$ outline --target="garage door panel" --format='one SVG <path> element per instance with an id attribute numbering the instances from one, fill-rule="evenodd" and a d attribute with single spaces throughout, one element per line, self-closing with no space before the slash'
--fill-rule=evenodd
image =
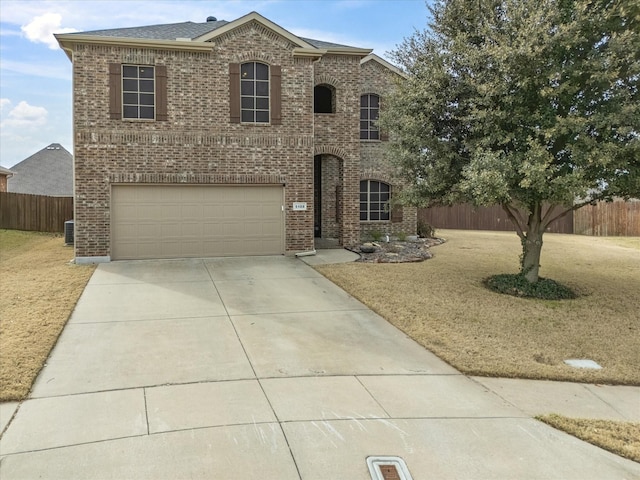
<path id="1" fill-rule="evenodd" d="M 216 186 L 130 185 L 112 187 L 112 259 L 165 258 L 280 254 L 284 253 L 284 215 L 282 211 L 283 189 L 277 186 Z"/>

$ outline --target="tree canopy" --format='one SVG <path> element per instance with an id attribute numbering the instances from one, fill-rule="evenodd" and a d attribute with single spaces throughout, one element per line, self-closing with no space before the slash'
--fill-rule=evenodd
<path id="1" fill-rule="evenodd" d="M 390 154 L 407 185 L 403 200 L 418 205 L 453 204 L 467 201 L 477 205 L 501 204 L 511 219 L 523 244 L 522 272 L 530 282 L 537 282 L 542 233 L 557 216 L 550 207 L 563 206 L 563 214 L 596 200 L 640 195 L 640 3 L 634 0 L 437 0 L 430 9 L 432 18 L 426 30 L 417 31 L 392 52 L 392 58 L 408 75 L 386 99 L 379 124 L 391 133 Z"/>

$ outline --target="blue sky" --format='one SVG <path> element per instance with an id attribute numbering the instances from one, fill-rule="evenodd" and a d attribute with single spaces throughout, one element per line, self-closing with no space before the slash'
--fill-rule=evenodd
<path id="1" fill-rule="evenodd" d="M 296 35 L 364 48 L 373 48 L 376 53 L 384 58 L 386 52 L 393 49 L 417 29 L 422 30 L 426 27 L 428 11 L 424 0 L 267 0 L 263 1 L 223 0 L 115 0 L 108 1 L 77 0 L 1 0 L 0 9 L 0 165 L 10 167 L 50 144 L 59 143 L 72 152 L 72 64 L 54 40 L 52 34 L 79 31 L 181 22 L 185 21 L 204 22 L 209 15 L 229 22 L 254 10 Z"/>

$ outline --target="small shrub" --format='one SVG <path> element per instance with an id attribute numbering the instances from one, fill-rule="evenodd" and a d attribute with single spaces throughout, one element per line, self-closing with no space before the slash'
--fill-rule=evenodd
<path id="1" fill-rule="evenodd" d="M 407 235 L 404 231 L 397 233 L 397 237 L 399 241 L 403 242 L 406 241 L 407 237 Z"/>
<path id="2" fill-rule="evenodd" d="M 418 220 L 417 225 L 417 233 L 419 237 L 424 238 L 435 238 L 436 231 L 434 227 L 428 223 L 422 220 Z"/>
<path id="3" fill-rule="evenodd" d="M 521 297 L 551 300 L 572 299 L 578 297 L 571 289 L 553 280 L 540 277 L 537 283 L 531 283 L 521 274 L 500 274 L 488 278 L 483 281 L 484 285 L 489 289 L 495 292 Z"/>
<path id="4" fill-rule="evenodd" d="M 377 242 L 381 240 L 382 236 L 382 233 L 379 231 L 375 230 L 370 233 L 373 239 L 373 240 Z"/>

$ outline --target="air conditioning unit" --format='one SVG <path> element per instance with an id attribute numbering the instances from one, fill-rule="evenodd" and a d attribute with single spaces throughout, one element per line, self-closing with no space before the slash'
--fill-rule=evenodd
<path id="1" fill-rule="evenodd" d="M 74 220 L 68 220 L 70 221 L 65 221 L 64 226 L 65 245 L 74 245 Z"/>

